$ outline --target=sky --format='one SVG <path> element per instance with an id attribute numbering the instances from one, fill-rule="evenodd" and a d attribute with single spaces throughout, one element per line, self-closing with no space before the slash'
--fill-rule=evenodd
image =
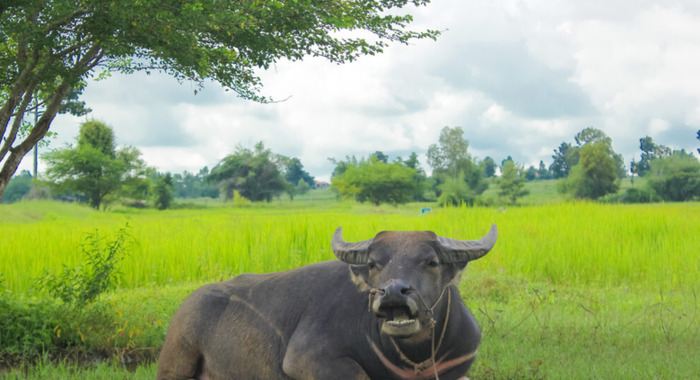
<path id="1" fill-rule="evenodd" d="M 411 29 L 438 29 L 444 32 L 436 41 L 424 40 L 392 45 L 382 54 L 339 66 L 314 57 L 298 62 L 280 62 L 261 75 L 264 86 L 261 94 L 286 101 L 264 105 L 241 99 L 212 82 L 195 95 L 196 86 L 161 74 L 114 75 L 106 80 L 89 82 L 82 98 L 93 111 L 88 117 L 58 116 L 50 129 L 58 134 L 48 149 L 75 142 L 81 121 L 97 119 L 113 127 L 118 144 L 138 147 L 146 163 L 161 172 L 197 172 L 206 165 L 210 169 L 239 146 L 251 148 L 260 140 L 272 152 L 300 159 L 308 173 L 328 182 L 334 166 L 327 158 L 365 157 L 379 149 L 392 159 L 417 153 L 429 173 L 425 155 L 429 146 L 437 142 L 443 126 L 463 128 L 471 156 L 481 159 L 490 156 L 499 162 L 508 156 L 525 165 L 551 164 L 553 151 L 563 142 L 574 143 L 574 135 L 588 126 L 601 129 L 613 139 L 613 148 L 624 156 L 627 167 L 632 159 L 640 159 L 639 138 L 650 136 L 659 144 L 694 152 L 700 145 L 696 137 L 700 122 L 700 1 L 596 0 L 493 0 L 489 1 L 435 0 L 426 7 L 407 9 L 416 17 Z M 29 154 L 19 168 L 30 169 L 32 160 Z"/>

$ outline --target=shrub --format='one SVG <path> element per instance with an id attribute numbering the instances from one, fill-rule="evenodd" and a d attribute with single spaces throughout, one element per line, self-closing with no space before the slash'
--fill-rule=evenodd
<path id="1" fill-rule="evenodd" d="M 62 300 L 66 304 L 84 305 L 95 300 L 104 292 L 114 287 L 120 273 L 116 267 L 127 254 L 127 250 L 130 242 L 130 236 L 127 231 L 129 227 L 128 222 L 125 227 L 120 229 L 114 241 L 108 242 L 96 232 L 87 236 L 81 247 L 85 256 L 86 264 L 71 268 L 64 265 L 62 273 L 54 274 L 47 270 L 36 282 L 39 288 L 47 291 L 51 295 Z"/>
<path id="2" fill-rule="evenodd" d="M 682 152 L 675 152 L 673 156 L 655 160 L 651 162 L 651 169 L 648 175 L 648 182 L 650 187 L 661 197 L 667 201 L 685 201 L 689 200 L 700 199 L 700 162 L 692 155 Z"/>
<path id="3" fill-rule="evenodd" d="M 471 190 L 468 184 L 466 183 L 464 174 L 460 172 L 457 178 L 446 178 L 444 183 L 438 186 L 441 193 L 438 199 L 438 203 L 442 205 L 459 205 L 465 203 L 471 205 L 473 205 L 476 198 L 475 192 Z"/>

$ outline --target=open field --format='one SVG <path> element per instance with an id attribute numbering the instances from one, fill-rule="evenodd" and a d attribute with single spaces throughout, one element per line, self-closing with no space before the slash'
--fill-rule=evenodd
<path id="1" fill-rule="evenodd" d="M 94 313 L 108 322 L 82 335 L 89 328 L 58 321 L 47 329 L 63 324 L 63 337 L 79 346 L 82 340 L 115 357 L 137 357 L 139 351 L 144 359 L 156 355 L 170 317 L 184 297 L 201 283 L 223 279 L 244 272 L 265 272 L 282 270 L 334 257 L 329 249 L 331 235 L 337 226 L 342 226 L 346 240 L 368 239 L 381 229 L 431 229 L 441 235 L 469 239 L 481 237 L 493 222 L 499 226 L 499 240 L 492 253 L 470 265 L 460 286 L 464 300 L 480 322 L 484 335 L 480 354 L 470 374 L 470 379 L 533 378 L 596 378 L 663 379 L 690 378 L 700 373 L 700 327 L 696 292 L 700 283 L 700 204 L 604 205 L 589 203 L 561 203 L 532 207 L 443 209 L 424 204 L 377 208 L 350 202 L 300 200 L 293 202 L 275 202 L 244 209 L 221 206 L 190 210 L 120 210 L 97 212 L 79 206 L 50 203 L 24 203 L 0 207 L 0 232 L 5 239 L 0 247 L 0 272 L 10 295 L 28 302 L 46 297 L 33 290 L 32 280 L 44 270 L 79 265 L 82 259 L 78 247 L 90 231 L 110 236 L 128 223 L 134 245 L 120 268 L 123 274 L 119 289 L 89 307 L 76 319 L 95 320 Z M 82 367 L 44 362 L 20 372 L 28 378 L 98 377 L 103 378 L 154 378 L 155 365 L 143 365 L 135 372 L 104 365 Z M 430 206 L 433 212 L 421 216 L 421 208 Z M 60 310 L 60 305 L 50 304 L 47 310 Z"/>
<path id="2" fill-rule="evenodd" d="M 242 208 L 221 207 L 192 210 L 143 211 L 103 213 L 71 205 L 71 212 L 36 214 L 32 207 L 61 208 L 67 205 L 38 204 L 28 207 L 23 204 L 4 206 L 7 215 L 38 215 L 32 220 L 21 223 L 0 221 L 0 232 L 5 238 L 0 249 L 0 271 L 9 290 L 21 295 L 32 288 L 32 280 L 44 270 L 78 265 L 83 257 L 77 248 L 88 233 L 96 231 L 107 236 L 128 224 L 134 243 L 129 256 L 122 264 L 122 288 L 217 280 L 246 272 L 267 272 L 283 270 L 310 263 L 334 258 L 329 249 L 331 234 L 340 225 L 347 240 L 367 239 L 383 229 L 432 230 L 440 235 L 468 239 L 482 237 L 493 222 L 498 225 L 500 233 L 498 244 L 488 258 L 472 265 L 493 274 L 521 275 L 533 280 L 564 284 L 632 285 L 666 289 L 700 283 L 700 263 L 697 258 L 697 249 L 700 245 L 700 204 L 602 205 L 591 203 L 574 203 L 502 209 L 482 208 L 434 208 L 431 214 L 420 216 L 421 204 L 412 204 L 398 208 L 364 206 L 347 209 L 341 202 L 338 209 L 282 207 Z M 11 210 L 24 207 L 30 210 L 23 214 Z"/>

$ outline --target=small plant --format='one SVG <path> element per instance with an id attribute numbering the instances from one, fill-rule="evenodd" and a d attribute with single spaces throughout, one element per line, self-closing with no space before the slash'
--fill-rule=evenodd
<path id="1" fill-rule="evenodd" d="M 47 270 L 37 281 L 38 288 L 46 291 L 51 295 L 62 300 L 66 304 L 83 305 L 93 302 L 101 294 L 115 286 L 120 273 L 117 266 L 127 254 L 128 249 L 132 241 L 128 231 L 130 227 L 127 222 L 125 227 L 119 230 L 114 240 L 108 241 L 97 232 L 88 235 L 81 246 L 83 252 L 85 256 L 85 264 L 71 268 L 64 265 L 62 273 L 54 274 Z"/>

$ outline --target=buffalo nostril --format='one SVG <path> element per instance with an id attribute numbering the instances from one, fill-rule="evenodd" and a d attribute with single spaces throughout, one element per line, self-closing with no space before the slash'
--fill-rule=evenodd
<path id="1" fill-rule="evenodd" d="M 401 281 L 392 280 L 383 289 L 385 293 L 384 295 L 388 296 L 392 294 L 399 295 L 406 295 L 411 291 L 411 287 L 407 284 Z"/>

